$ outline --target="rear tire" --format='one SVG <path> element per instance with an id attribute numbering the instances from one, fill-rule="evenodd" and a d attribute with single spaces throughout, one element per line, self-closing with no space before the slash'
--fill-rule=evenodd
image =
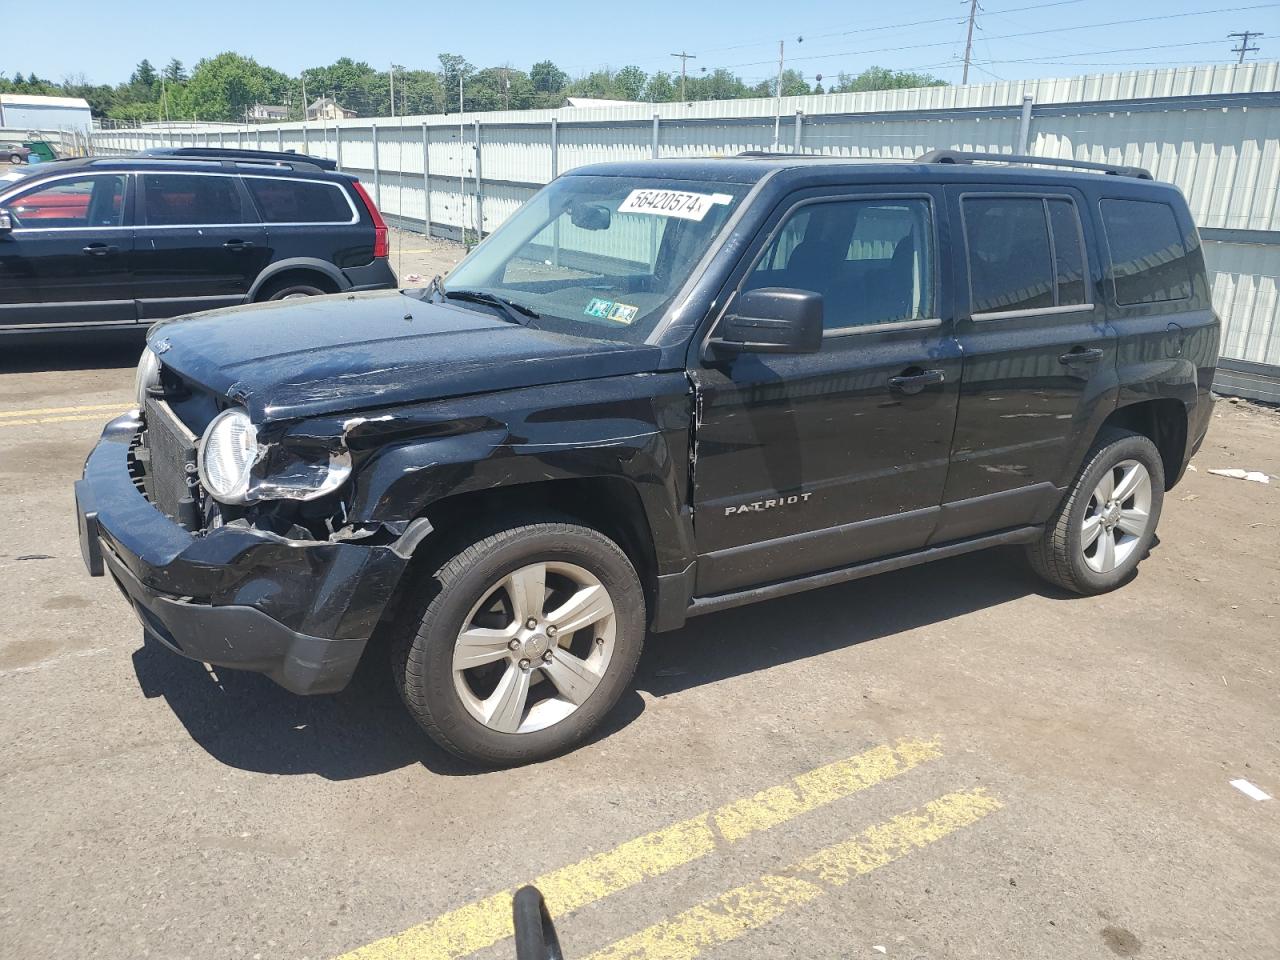
<path id="1" fill-rule="evenodd" d="M 317 282 L 303 279 L 293 280 L 285 280 L 274 283 L 268 282 L 256 297 L 259 302 L 268 301 L 275 301 L 324 295 L 329 292 L 317 285 Z"/>
<path id="2" fill-rule="evenodd" d="M 1049 520 L 1040 539 L 1026 547 L 1027 558 L 1037 574 L 1050 583 L 1082 596 L 1109 592 L 1127 581 L 1151 547 L 1162 508 L 1165 482 L 1162 458 L 1152 441 L 1145 436 L 1118 428 L 1106 428 L 1099 436 L 1066 496 Z"/>
<path id="3" fill-rule="evenodd" d="M 455 755 L 486 766 L 513 766 L 550 758 L 585 741 L 631 682 L 642 647 L 646 623 L 643 591 L 633 566 L 618 545 L 596 530 L 572 523 L 540 522 L 498 531 L 452 554 L 409 588 L 417 592 L 405 605 L 391 657 L 397 687 L 411 714 L 434 741 Z"/>

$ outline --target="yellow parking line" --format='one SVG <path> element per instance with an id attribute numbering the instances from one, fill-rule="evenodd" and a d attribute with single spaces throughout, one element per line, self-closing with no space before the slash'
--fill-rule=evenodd
<path id="1" fill-rule="evenodd" d="M 65 422 L 88 421 L 96 421 L 103 424 L 110 417 L 101 413 L 94 414 L 21 419 L 0 420 L 0 428 L 27 425 L 47 424 Z M 118 405 L 114 409 L 123 414 L 125 407 Z"/>
<path id="2" fill-rule="evenodd" d="M 16 417 L 39 417 L 51 414 L 63 414 L 105 410 L 117 410 L 127 408 L 130 402 L 126 400 L 111 403 L 29 409 L 5 411 L 0 411 L 0 420 Z"/>
<path id="3" fill-rule="evenodd" d="M 815 900 L 833 887 L 838 887 L 931 844 L 1001 808 L 1001 802 L 980 789 L 944 795 L 919 809 L 893 818 L 843 842 L 825 848 L 775 874 L 767 874 L 752 882 L 722 894 L 676 916 L 618 941 L 591 955 L 587 960 L 693 960 L 710 947 L 728 942 L 773 920 L 791 908 Z"/>
<path id="4" fill-rule="evenodd" d="M 552 915 L 558 917 L 712 853 L 718 845 L 735 842 L 904 773 L 942 754 L 937 740 L 902 739 L 892 746 L 884 745 L 797 776 L 793 780 L 624 843 L 614 849 L 544 875 L 533 881 L 543 892 Z M 448 960 L 468 955 L 512 935 L 511 904 L 514 890 L 506 890 L 345 954 L 337 960 Z"/>

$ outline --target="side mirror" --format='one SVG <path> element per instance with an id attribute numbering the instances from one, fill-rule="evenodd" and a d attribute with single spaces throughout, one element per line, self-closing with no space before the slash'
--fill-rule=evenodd
<path id="1" fill-rule="evenodd" d="M 535 886 L 524 886 L 515 893 L 513 900 L 513 920 L 517 960 L 563 960 L 563 955 L 554 926 L 541 893 Z"/>
<path id="2" fill-rule="evenodd" d="M 573 225 L 581 229 L 596 231 L 608 229 L 611 223 L 612 211 L 608 206 L 600 203 L 576 202 L 570 206 L 570 218 Z"/>
<path id="3" fill-rule="evenodd" d="M 811 291 L 786 288 L 763 288 L 741 293 L 734 311 L 723 318 L 709 344 L 718 353 L 813 353 L 819 351 L 822 343 L 824 304 L 822 295 Z"/>
<path id="4" fill-rule="evenodd" d="M 13 221 L 10 212 L 4 208 L 0 208 L 0 234 L 9 233 L 13 228 Z"/>

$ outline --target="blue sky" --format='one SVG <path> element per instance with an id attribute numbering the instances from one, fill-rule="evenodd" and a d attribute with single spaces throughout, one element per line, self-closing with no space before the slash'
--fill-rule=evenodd
<path id="1" fill-rule="evenodd" d="M 0 33 L 6 37 L 0 69 L 58 80 L 83 74 L 91 82 L 119 82 L 144 56 L 158 66 L 175 56 L 189 67 L 204 56 L 231 49 L 292 74 L 346 55 L 384 69 L 390 62 L 433 69 L 439 52 L 459 52 L 478 66 L 509 65 L 524 69 L 537 60 L 550 57 L 573 77 L 598 67 L 637 64 L 649 72 L 680 67 L 670 52 L 693 52 L 690 69 L 728 67 L 753 82 L 775 72 L 778 39 L 786 39 L 788 64 L 811 78 L 874 65 L 923 70 L 959 83 L 968 0 L 914 0 L 860 5 L 802 0 L 613 3 L 603 0 L 551 3 L 497 2 L 438 4 L 312 0 L 306 4 L 266 2 L 250 5 L 184 0 L 3 0 Z M 1234 61 L 1227 33 L 1247 29 L 1263 31 L 1261 59 L 1280 59 L 1280 3 L 1226 0 L 982 0 L 970 82 L 1100 72 L 1137 67 Z"/>

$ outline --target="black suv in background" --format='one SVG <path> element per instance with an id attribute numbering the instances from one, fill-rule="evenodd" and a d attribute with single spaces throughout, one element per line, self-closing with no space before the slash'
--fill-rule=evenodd
<path id="1" fill-rule="evenodd" d="M 1219 333 L 1196 229 L 1181 192 L 1140 170 L 1023 158 L 938 154 L 894 165 L 791 156 L 664 160 L 580 167 L 542 189 L 451 272 L 445 285 L 184 318 L 154 328 L 138 371 L 138 409 L 109 423 L 76 488 L 82 547 L 91 573 L 112 575 L 151 636 L 189 658 L 265 672 L 296 693 L 332 692 L 345 686 L 379 622 L 390 627 L 393 675 L 404 701 L 422 727 L 448 749 L 492 765 L 541 759 L 586 738 L 628 685 L 647 630 L 673 630 L 690 617 L 997 545 L 1022 545 L 1034 570 L 1066 592 L 1096 594 L 1125 584 L 1153 544 L 1165 492 L 1177 483 L 1208 429 Z M 1051 162 L 1090 172 L 1029 168 Z"/>
<path id="2" fill-rule="evenodd" d="M 86 158 L 49 162 L 12 179 L 0 178 L 0 336 L 142 326 L 177 315 L 252 302 L 395 286 L 396 278 L 388 262 L 387 226 L 357 177 L 336 171 L 334 161 L 294 154 L 193 148 L 156 151 L 125 158 Z"/>

